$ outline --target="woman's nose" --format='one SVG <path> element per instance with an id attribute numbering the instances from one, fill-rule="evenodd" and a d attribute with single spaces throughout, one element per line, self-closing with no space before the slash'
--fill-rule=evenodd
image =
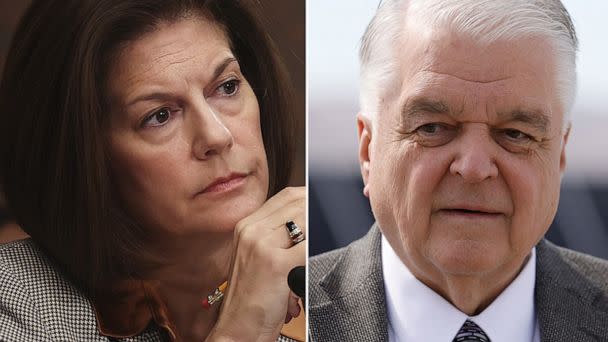
<path id="1" fill-rule="evenodd" d="M 459 141 L 455 157 L 450 166 L 450 173 L 461 177 L 467 183 L 478 183 L 488 179 L 496 178 L 498 175 L 498 169 L 495 159 L 494 143 L 485 125 L 477 128 L 463 131 Z"/>
<path id="2" fill-rule="evenodd" d="M 202 160 L 208 159 L 216 155 L 220 155 L 231 148 L 234 143 L 232 132 L 230 130 L 222 120 L 221 115 L 218 115 L 208 104 L 201 104 L 195 112 L 196 120 L 193 120 L 194 124 L 194 133 L 193 153 L 196 158 Z"/>

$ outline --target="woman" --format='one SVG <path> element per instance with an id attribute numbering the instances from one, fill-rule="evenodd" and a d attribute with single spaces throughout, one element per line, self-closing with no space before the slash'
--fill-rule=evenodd
<path id="1" fill-rule="evenodd" d="M 27 236 L 14 221 L 14 220 L 11 216 L 7 211 L 5 205 L 4 197 L 0 191 L 0 244 L 2 243 L 19 239 L 27 238 Z"/>
<path id="2" fill-rule="evenodd" d="M 301 188 L 285 188 L 291 164 L 291 120 L 288 105 L 289 91 L 273 48 L 251 9 L 242 1 L 88 0 L 54 1 L 42 0 L 33 2 L 15 35 L 0 88 L 2 184 L 12 213 L 31 239 L 0 245 L 0 340 L 99 340 L 272 341 L 280 338 L 282 323 L 299 314 L 299 305 L 285 282 L 290 269 L 305 262 L 305 246 L 287 232 L 288 220 L 305 229 L 305 191 Z M 228 287 L 222 302 L 205 309 L 199 302 L 227 279 Z"/>

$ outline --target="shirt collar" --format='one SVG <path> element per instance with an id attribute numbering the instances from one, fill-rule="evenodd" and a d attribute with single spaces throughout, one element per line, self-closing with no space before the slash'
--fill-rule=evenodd
<path id="1" fill-rule="evenodd" d="M 479 315 L 471 317 L 463 313 L 442 297 L 416 278 L 400 260 L 386 239 L 382 235 L 382 262 L 384 283 L 386 292 L 389 323 L 389 334 L 395 337 L 395 341 L 418 341 L 422 340 L 451 341 L 467 318 L 471 319 L 485 331 L 493 342 L 512 341 L 533 341 L 537 324 L 534 306 L 534 295 L 536 256 L 535 249 L 532 249 L 531 255 L 523 269 L 502 293 Z"/>

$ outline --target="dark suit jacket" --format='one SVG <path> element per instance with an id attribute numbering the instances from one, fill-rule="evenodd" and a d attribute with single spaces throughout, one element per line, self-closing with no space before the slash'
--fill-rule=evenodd
<path id="1" fill-rule="evenodd" d="M 311 342 L 335 341 L 388 341 L 388 322 L 381 261 L 381 233 L 375 224 L 367 235 L 344 248 L 332 251 L 312 258 L 309 264 L 309 323 Z M 537 256 L 535 301 L 542 342 L 584 341 L 608 341 L 608 261 L 558 247 L 543 239 L 537 246 Z"/>

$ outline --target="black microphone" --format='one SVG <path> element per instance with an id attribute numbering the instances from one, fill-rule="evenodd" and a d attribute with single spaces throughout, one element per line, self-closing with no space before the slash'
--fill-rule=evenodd
<path id="1" fill-rule="evenodd" d="M 306 284 L 305 277 L 305 268 L 306 267 L 302 266 L 295 267 L 289 272 L 287 280 L 288 281 L 288 285 L 293 292 L 304 301 Z"/>

